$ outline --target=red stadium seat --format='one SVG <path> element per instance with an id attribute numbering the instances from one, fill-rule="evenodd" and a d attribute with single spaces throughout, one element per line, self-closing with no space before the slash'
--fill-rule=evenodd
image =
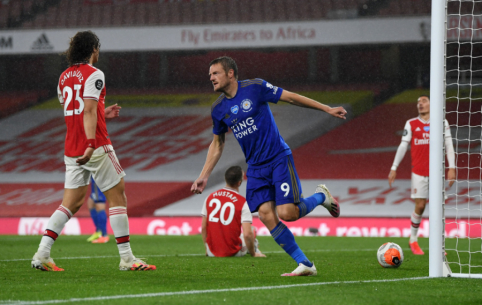
<path id="1" fill-rule="evenodd" d="M 113 12 L 111 21 L 111 25 L 114 26 L 121 26 L 123 21 L 123 12 L 125 7 L 122 5 L 112 5 L 113 7 Z"/>

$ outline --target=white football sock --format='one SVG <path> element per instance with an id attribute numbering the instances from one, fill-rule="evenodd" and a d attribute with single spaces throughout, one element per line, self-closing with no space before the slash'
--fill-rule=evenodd
<path id="1" fill-rule="evenodd" d="M 54 212 L 50 218 L 43 236 L 40 243 L 37 253 L 41 256 L 46 258 L 50 257 L 51 248 L 58 236 L 62 231 L 65 225 L 72 216 L 72 212 L 67 208 L 61 205 L 60 205 L 58 209 Z"/>
<path id="2" fill-rule="evenodd" d="M 113 207 L 109 209 L 109 214 L 110 224 L 113 230 L 116 240 L 120 256 L 123 260 L 127 262 L 131 261 L 135 258 L 130 247 L 129 226 L 127 212 L 127 208 L 119 206 L 117 207 Z"/>
<path id="3" fill-rule="evenodd" d="M 418 232 L 421 221 L 422 220 L 422 216 L 417 214 L 414 211 L 411 216 L 411 230 L 410 243 L 418 241 Z"/>

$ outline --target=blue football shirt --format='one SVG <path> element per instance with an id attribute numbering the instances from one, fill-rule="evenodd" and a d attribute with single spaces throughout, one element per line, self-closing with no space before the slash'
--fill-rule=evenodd
<path id="1" fill-rule="evenodd" d="M 213 133 L 219 135 L 227 132 L 229 127 L 232 131 L 240 146 L 245 155 L 246 161 L 250 166 L 258 166 L 266 164 L 276 160 L 284 156 L 291 154 L 291 150 L 280 134 L 271 111 L 267 102 L 278 103 L 283 90 L 261 79 L 253 79 L 251 80 L 238 81 L 238 90 L 236 94 L 233 98 L 227 99 L 223 93 L 213 104 L 212 109 Z"/>

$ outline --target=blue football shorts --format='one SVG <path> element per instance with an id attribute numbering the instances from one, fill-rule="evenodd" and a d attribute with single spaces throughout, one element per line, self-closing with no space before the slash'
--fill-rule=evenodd
<path id="1" fill-rule="evenodd" d="M 290 154 L 263 166 L 248 167 L 247 174 L 247 192 L 246 197 L 251 213 L 258 211 L 260 205 L 268 201 L 275 201 L 276 205 L 281 205 L 289 203 L 298 204 L 303 197 L 301 184 L 294 165 L 293 156 Z"/>
<path id="2" fill-rule="evenodd" d="M 106 202 L 106 198 L 105 196 L 96 184 L 93 178 L 91 176 L 91 192 L 90 197 L 94 202 L 95 203 L 104 203 Z"/>

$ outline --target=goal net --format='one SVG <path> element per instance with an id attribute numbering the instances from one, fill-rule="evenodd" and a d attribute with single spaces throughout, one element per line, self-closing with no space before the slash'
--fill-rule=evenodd
<path id="1" fill-rule="evenodd" d="M 449 188 L 446 180 L 443 184 L 445 189 L 440 190 L 445 201 L 442 217 L 445 219 L 444 242 L 446 256 L 444 256 L 446 270 L 445 275 L 455 277 L 475 277 L 482 278 L 482 241 L 481 237 L 482 225 L 482 148 L 481 144 L 482 110 L 482 0 L 446 0 L 445 55 L 445 116 L 450 126 L 456 158 L 456 180 L 453 186 Z"/>

